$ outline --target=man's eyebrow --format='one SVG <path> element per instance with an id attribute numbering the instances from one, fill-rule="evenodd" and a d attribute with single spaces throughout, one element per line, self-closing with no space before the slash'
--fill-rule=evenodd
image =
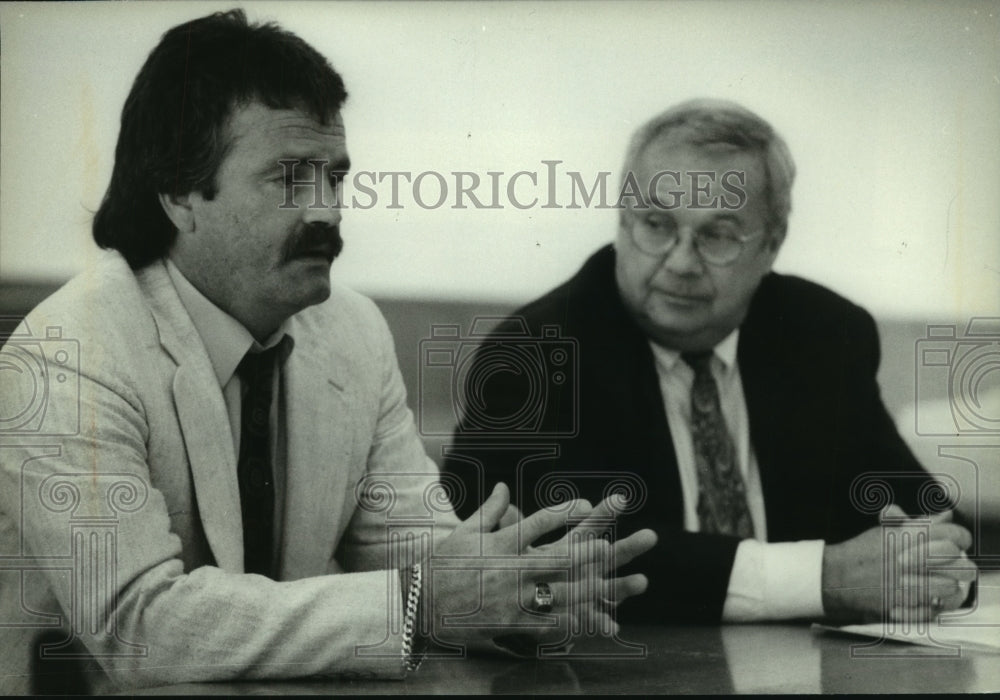
<path id="1" fill-rule="evenodd" d="M 286 154 L 279 157 L 274 160 L 274 168 L 283 170 L 287 163 L 295 166 L 308 164 L 310 162 L 317 162 L 327 165 L 329 170 L 333 172 L 346 172 L 350 170 L 351 165 L 350 158 L 346 156 L 332 160 L 321 157 L 315 157 L 311 155 L 298 155 Z"/>

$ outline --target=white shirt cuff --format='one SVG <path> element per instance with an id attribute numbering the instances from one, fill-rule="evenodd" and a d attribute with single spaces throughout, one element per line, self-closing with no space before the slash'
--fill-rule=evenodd
<path id="1" fill-rule="evenodd" d="M 723 610 L 723 622 L 747 622 L 822 617 L 822 567 L 824 543 L 821 539 L 794 542 L 768 543 L 748 539 L 741 542 L 737 549 Z"/>

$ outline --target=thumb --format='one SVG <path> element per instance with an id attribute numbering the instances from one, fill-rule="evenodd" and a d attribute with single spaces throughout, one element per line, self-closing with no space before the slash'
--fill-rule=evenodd
<path id="1" fill-rule="evenodd" d="M 490 532 L 497 526 L 508 509 L 510 495 L 507 487 L 504 483 L 498 482 L 489 496 L 483 503 L 478 510 L 462 523 L 461 528 L 475 532 Z"/>

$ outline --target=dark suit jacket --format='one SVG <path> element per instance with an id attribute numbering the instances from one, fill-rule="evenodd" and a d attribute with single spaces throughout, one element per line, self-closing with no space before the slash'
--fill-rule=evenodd
<path id="1" fill-rule="evenodd" d="M 456 510 L 465 518 L 498 480 L 511 486 L 514 500 L 526 514 L 561 495 L 575 493 L 596 503 L 617 485 L 635 494 L 635 510 L 619 519 L 617 537 L 648 526 L 660 536 L 656 548 L 623 570 L 644 572 L 651 579 L 648 593 L 621 606 L 618 619 L 650 621 L 720 621 L 738 538 L 684 532 L 681 487 L 654 360 L 648 341 L 623 307 L 614 279 L 614 250 L 609 246 L 595 253 L 572 279 L 520 310 L 497 329 L 462 376 L 474 378 L 475 388 L 467 387 L 466 404 L 480 400 L 478 417 L 459 426 L 444 471 L 464 481 L 466 497 Z M 898 434 L 882 402 L 876 380 L 880 349 L 875 325 L 869 313 L 823 287 L 798 278 L 771 273 L 763 279 L 739 333 L 738 360 L 749 414 L 751 442 L 760 470 L 770 542 L 821 539 L 838 543 L 876 524 L 879 488 L 851 488 L 856 476 L 880 471 L 894 501 L 910 513 L 919 512 L 917 494 L 929 479 Z M 497 346 L 526 349 L 525 341 L 503 340 L 505 333 L 518 333 L 518 316 L 525 320 L 543 376 L 533 390 L 531 373 L 511 374 L 509 361 L 498 362 Z M 570 339 L 576 339 L 576 357 L 560 365 L 553 348 L 573 349 Z M 558 325 L 562 337 L 543 329 Z M 527 410 L 541 402 L 540 411 Z"/>

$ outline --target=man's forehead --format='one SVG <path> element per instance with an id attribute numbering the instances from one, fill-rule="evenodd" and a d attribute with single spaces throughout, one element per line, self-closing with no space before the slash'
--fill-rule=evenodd
<path id="1" fill-rule="evenodd" d="M 273 109 L 259 103 L 255 102 L 247 105 L 235 108 L 229 120 L 228 127 L 231 138 L 235 141 L 248 138 L 263 139 L 279 142 L 331 142 L 342 145 L 346 140 L 346 133 L 342 117 L 338 111 L 323 123 L 307 111 L 296 109 Z"/>
<path id="2" fill-rule="evenodd" d="M 635 175 L 642 186 L 652 186 L 652 190 L 661 195 L 683 190 L 691 199 L 698 191 L 715 193 L 721 190 L 732 192 L 736 188 L 755 200 L 764 193 L 768 185 L 765 165 L 760 155 L 731 144 L 694 144 L 681 140 L 662 137 L 648 145 L 638 160 Z"/>
<path id="3" fill-rule="evenodd" d="M 694 144 L 674 136 L 666 136 L 652 141 L 644 150 L 640 159 L 640 164 L 659 169 L 687 169 L 696 170 L 708 167 L 717 167 L 729 168 L 733 166 L 758 168 L 761 164 L 758 154 L 728 143 L 716 143 Z"/>

